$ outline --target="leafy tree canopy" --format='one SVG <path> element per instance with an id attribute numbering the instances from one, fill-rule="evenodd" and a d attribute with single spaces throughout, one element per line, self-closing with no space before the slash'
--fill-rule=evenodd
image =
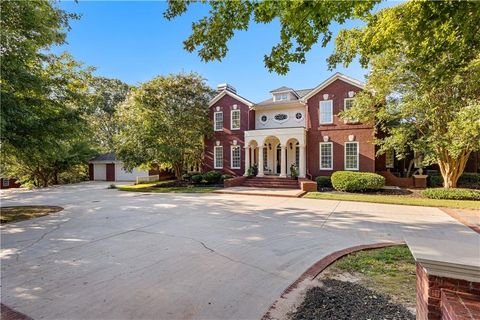
<path id="1" fill-rule="evenodd" d="M 343 23 L 348 19 L 365 17 L 379 1 L 338 1 L 304 0 L 292 1 L 288 0 L 266 1 L 240 1 L 208 1 L 210 5 L 209 17 L 204 17 L 192 25 L 193 32 L 184 42 L 184 48 L 191 53 L 196 50 L 203 61 L 220 60 L 225 57 L 228 51 L 227 43 L 234 35 L 235 31 L 247 30 L 251 21 L 258 23 L 269 23 L 278 18 L 281 25 L 280 36 L 280 43 L 273 47 L 269 55 L 265 55 L 264 60 L 267 69 L 285 75 L 289 70 L 289 62 L 306 63 L 305 55 L 318 41 L 324 48 L 332 38 L 331 23 Z M 189 5 L 195 1 L 183 1 L 169 0 L 169 7 L 164 15 L 167 19 L 171 19 L 182 14 L 187 11 Z"/>
<path id="2" fill-rule="evenodd" d="M 455 187 L 470 154 L 480 149 L 480 26 L 480 3 L 449 1 L 438 2 L 412 1 L 390 8 L 384 9 L 366 18 L 366 27 L 342 31 L 336 40 L 336 50 L 329 60 L 332 66 L 342 62 L 347 65 L 358 55 L 363 66 L 372 66 L 365 91 L 358 95 L 353 108 L 343 116 L 359 118 L 365 121 L 375 121 L 380 129 L 386 136 L 376 142 L 381 146 L 380 153 L 393 149 L 397 152 L 397 157 L 403 158 L 411 149 L 421 155 L 424 164 L 437 163 L 443 176 L 445 187 Z"/>
<path id="3" fill-rule="evenodd" d="M 117 115 L 120 128 L 119 133 L 115 138 L 117 155 L 124 161 L 126 168 L 156 164 L 173 167 L 177 178 L 180 178 L 185 165 L 199 163 L 202 157 L 204 136 L 210 134 L 212 129 L 208 116 L 208 104 L 213 92 L 199 75 L 191 73 L 156 77 L 133 90 L 124 104 L 119 107 Z"/>
<path id="4" fill-rule="evenodd" d="M 110 152 L 114 151 L 114 135 L 118 132 L 118 127 L 114 117 L 115 112 L 120 103 L 121 103 L 125 100 L 130 89 L 129 85 L 117 79 L 110 79 L 102 77 L 94 77 L 91 82 L 91 93 L 89 97 L 89 107 L 87 113 L 87 119 L 94 135 L 94 139 L 99 146 L 100 150 L 104 152 Z"/>

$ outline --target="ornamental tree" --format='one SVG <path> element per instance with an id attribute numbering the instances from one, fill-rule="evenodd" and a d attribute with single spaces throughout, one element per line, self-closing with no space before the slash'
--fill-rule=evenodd
<path id="1" fill-rule="evenodd" d="M 444 188 L 455 188 L 471 153 L 480 149 L 480 23 L 480 2 L 430 2 L 412 1 L 390 8 L 384 9 L 366 18 L 366 27 L 342 31 L 335 41 L 336 50 L 329 60 L 331 67 L 342 62 L 347 66 L 357 55 L 365 67 L 372 67 L 366 86 L 366 90 L 358 95 L 351 110 L 342 116 L 377 122 L 377 127 L 386 136 L 377 140 L 380 154 L 393 149 L 400 159 L 413 150 L 422 156 L 424 166 L 437 162 L 444 181 Z"/>
<path id="2" fill-rule="evenodd" d="M 125 102 L 118 108 L 116 116 L 119 124 L 119 133 L 115 136 L 116 150 L 118 157 L 123 160 L 126 168 L 131 169 L 137 166 L 149 166 L 153 164 L 173 168 L 177 178 L 180 179 L 186 165 L 201 162 L 203 149 L 203 141 L 205 136 L 210 134 L 212 129 L 208 116 L 208 103 L 212 95 L 212 91 L 200 75 L 193 73 L 187 74 L 177 74 L 166 76 L 159 76 L 134 89 Z"/>

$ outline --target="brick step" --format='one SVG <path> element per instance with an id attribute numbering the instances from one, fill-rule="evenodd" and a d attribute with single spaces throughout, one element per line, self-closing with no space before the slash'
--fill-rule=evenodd
<path id="1" fill-rule="evenodd" d="M 257 177 L 253 178 L 248 178 L 247 181 L 253 181 L 272 182 L 282 182 L 293 183 L 297 183 L 297 180 L 286 178 L 274 178 L 260 177 Z"/>
<path id="2" fill-rule="evenodd" d="M 244 184 L 249 183 L 257 183 L 264 184 L 281 185 L 298 185 L 298 182 L 296 181 L 273 181 L 255 180 L 246 180 L 244 183 Z"/>
<path id="3" fill-rule="evenodd" d="M 299 189 L 298 185 L 294 186 L 284 185 L 274 185 L 256 184 L 243 184 L 242 186 L 246 187 L 261 188 L 274 188 L 291 189 Z"/>

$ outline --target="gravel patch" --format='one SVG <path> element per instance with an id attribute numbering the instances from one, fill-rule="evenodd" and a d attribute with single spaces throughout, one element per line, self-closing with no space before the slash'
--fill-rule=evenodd
<path id="1" fill-rule="evenodd" d="M 299 307 L 291 315 L 291 320 L 330 319 L 369 319 L 374 320 L 378 319 L 393 320 L 414 320 L 415 316 L 404 307 L 400 305 L 390 302 L 388 297 L 368 289 L 358 284 L 336 280 L 330 279 L 321 282 L 321 286 L 311 288 L 306 293 L 305 299 Z"/>

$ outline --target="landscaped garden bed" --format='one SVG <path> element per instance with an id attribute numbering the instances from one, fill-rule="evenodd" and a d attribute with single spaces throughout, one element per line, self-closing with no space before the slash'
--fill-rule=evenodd
<path id="1" fill-rule="evenodd" d="M 313 286 L 306 290 L 299 305 L 294 311 L 288 314 L 291 320 L 309 319 L 415 319 L 414 310 L 415 310 L 416 294 L 415 284 L 416 279 L 415 262 L 407 246 L 396 246 L 385 248 L 359 252 L 350 254 L 340 259 L 330 266 L 319 275 Z"/>
<path id="2" fill-rule="evenodd" d="M 142 192 L 165 193 L 204 193 L 211 192 L 218 189 L 224 185 L 200 185 L 190 184 L 186 181 L 172 180 L 170 181 L 166 181 L 149 183 L 132 185 L 125 185 L 115 186 L 115 188 L 124 191 Z"/>
<path id="3" fill-rule="evenodd" d="M 63 210 L 63 207 L 53 206 L 47 206 L 41 205 L 35 206 L 18 206 L 0 207 L 0 223 L 6 223 L 30 219 L 43 216 Z"/>

